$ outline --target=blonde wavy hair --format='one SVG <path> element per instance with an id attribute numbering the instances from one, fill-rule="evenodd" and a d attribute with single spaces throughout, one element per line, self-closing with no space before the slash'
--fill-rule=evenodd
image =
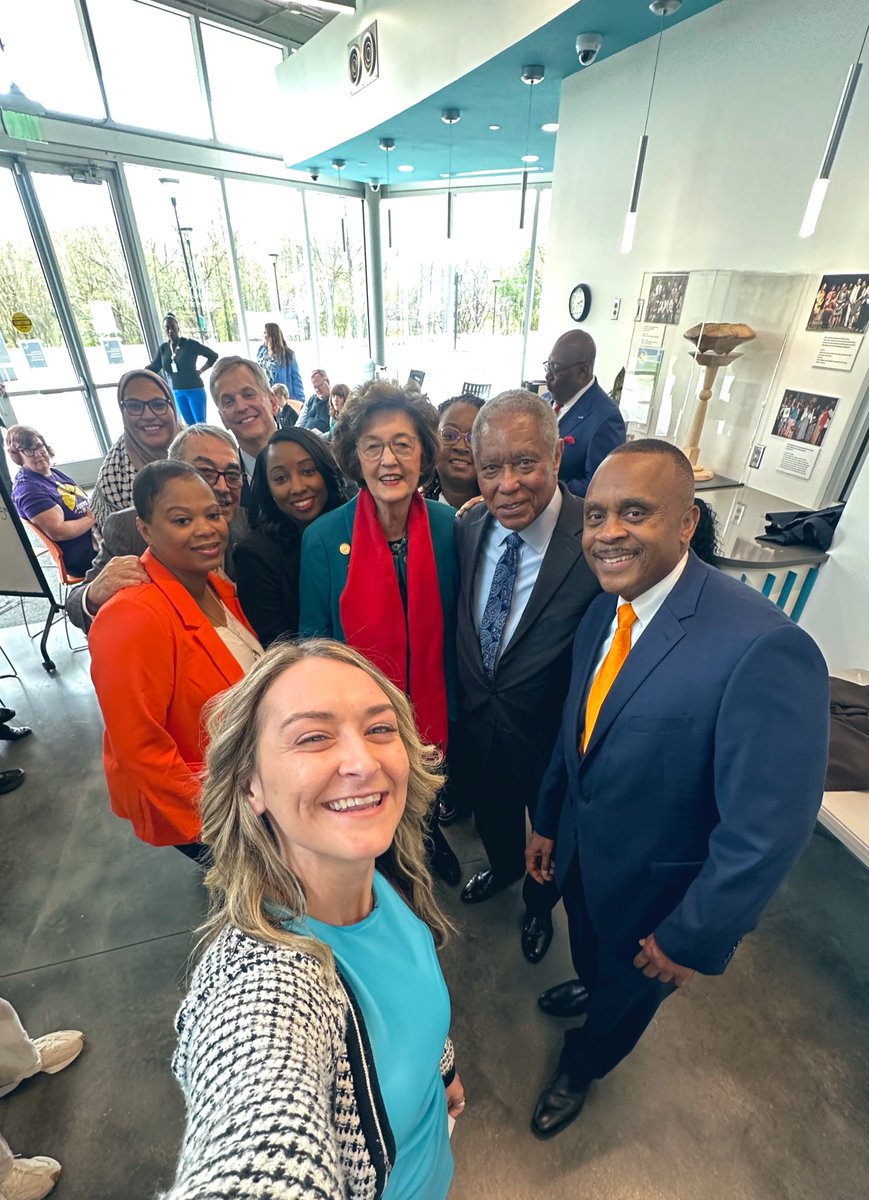
<path id="1" fill-rule="evenodd" d="M 363 671 L 379 686 L 395 710 L 399 733 L 410 763 L 405 809 L 390 847 L 377 861 L 377 866 L 430 929 L 438 948 L 444 944 L 452 927 L 435 900 L 424 844 L 425 823 L 443 779 L 439 772 L 441 757 L 437 749 L 421 742 L 408 698 L 362 655 L 347 646 L 324 638 L 274 644 L 242 680 L 210 704 L 207 720 L 208 742 L 201 800 L 202 840 L 211 850 L 212 864 L 204 877 L 210 900 L 208 918 L 200 929 L 199 949 L 203 949 L 229 925 L 260 941 L 286 946 L 317 958 L 330 982 L 335 980 L 334 960 L 329 947 L 313 938 L 287 932 L 268 908 L 277 906 L 299 919 L 307 912 L 303 883 L 283 861 L 267 816 L 256 815 L 247 798 L 248 785 L 255 771 L 264 695 L 286 670 L 305 660 L 322 659 L 345 664 Z"/>

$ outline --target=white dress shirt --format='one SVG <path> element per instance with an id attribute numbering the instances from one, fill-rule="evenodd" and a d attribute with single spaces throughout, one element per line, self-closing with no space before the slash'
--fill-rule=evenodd
<path id="1" fill-rule="evenodd" d="M 562 405 L 557 415 L 559 423 L 560 423 L 573 406 L 580 400 L 593 385 L 596 381 L 596 377 L 592 375 L 592 379 L 569 400 Z"/>
<path id="2" fill-rule="evenodd" d="M 510 609 L 499 646 L 496 662 L 516 631 L 535 585 L 562 507 L 561 489 L 556 488 L 554 495 L 542 513 L 524 530 L 518 531 L 521 542 L 518 551 L 517 572 Z M 484 537 L 477 572 L 474 605 L 476 628 L 478 632 L 491 588 L 497 564 L 504 552 L 506 539 L 512 531 L 493 519 Z"/>
<path id="3" fill-rule="evenodd" d="M 665 577 L 631 602 L 636 618 L 631 627 L 631 648 L 632 650 L 680 578 L 688 561 L 687 550 L 673 570 Z M 627 601 L 619 597 L 615 616 L 603 642 L 594 669 L 590 678 L 594 679 L 609 650 L 618 625 L 618 608 Z"/>
<path id="4" fill-rule="evenodd" d="M 252 457 L 239 446 L 239 451 L 242 463 L 246 473 L 249 484 L 252 481 L 256 465 L 256 457 Z"/>

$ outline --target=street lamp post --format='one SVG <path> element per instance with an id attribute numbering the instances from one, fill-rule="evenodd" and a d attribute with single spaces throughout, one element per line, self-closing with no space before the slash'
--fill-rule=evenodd
<path id="1" fill-rule="evenodd" d="M 279 253 L 271 253 L 269 256 L 272 262 L 274 277 L 277 306 L 277 311 L 280 315 L 282 312 L 280 291 L 279 287 L 278 266 Z"/>
<path id="2" fill-rule="evenodd" d="M 496 331 L 496 322 L 497 304 L 498 288 L 501 281 L 497 278 L 493 280 L 494 290 L 493 306 L 492 329 L 492 334 L 494 335 Z"/>
<path id="3" fill-rule="evenodd" d="M 183 258 L 184 265 L 193 308 L 198 330 L 203 335 L 206 331 L 205 321 L 200 302 L 194 267 L 192 249 L 189 239 L 189 235 L 192 231 L 192 227 L 181 227 L 177 201 L 174 189 L 180 182 L 177 178 L 161 177 L 159 182 L 173 187 L 170 197 Z"/>

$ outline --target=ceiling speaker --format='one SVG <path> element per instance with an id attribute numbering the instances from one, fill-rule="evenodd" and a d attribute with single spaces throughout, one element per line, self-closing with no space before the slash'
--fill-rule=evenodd
<path id="1" fill-rule="evenodd" d="M 347 63 L 351 94 L 357 92 L 379 77 L 379 50 L 377 34 L 377 22 L 375 21 L 348 44 L 348 52 Z"/>

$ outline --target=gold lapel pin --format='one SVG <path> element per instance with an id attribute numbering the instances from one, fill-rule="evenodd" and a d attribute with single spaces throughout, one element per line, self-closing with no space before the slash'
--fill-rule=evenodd
<path id="1" fill-rule="evenodd" d="M 345 542 L 339 546 L 339 552 L 343 555 L 349 555 L 351 550 L 350 544 Z"/>

